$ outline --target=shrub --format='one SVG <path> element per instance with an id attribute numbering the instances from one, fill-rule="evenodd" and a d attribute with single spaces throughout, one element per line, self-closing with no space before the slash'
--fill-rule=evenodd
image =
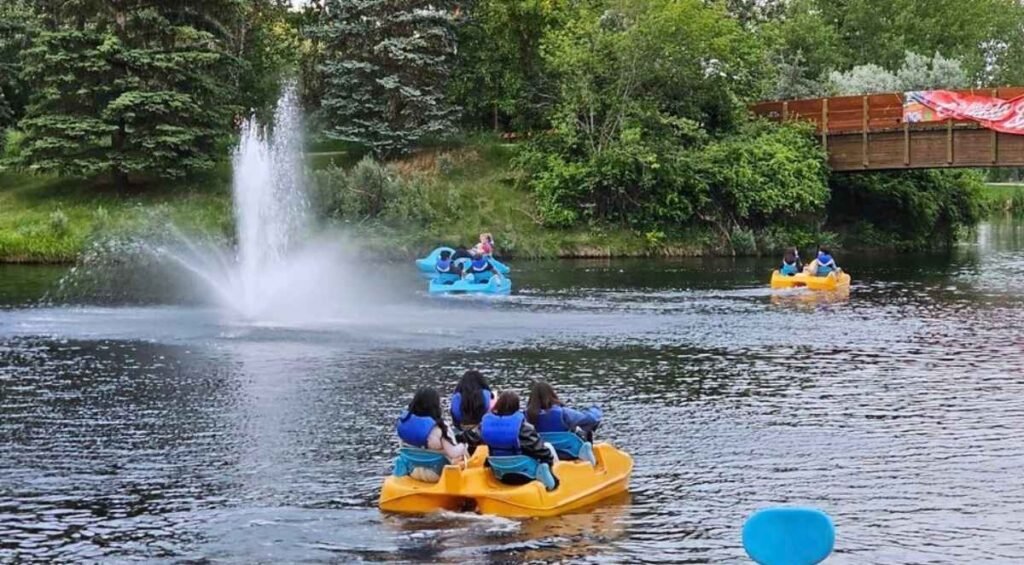
<path id="1" fill-rule="evenodd" d="M 69 218 L 63 211 L 58 209 L 51 212 L 48 217 L 48 224 L 51 232 L 55 235 L 60 236 L 66 236 L 69 232 Z"/>
<path id="2" fill-rule="evenodd" d="M 922 249 L 953 244 L 963 230 L 973 227 L 980 221 L 985 210 L 983 194 L 983 176 L 973 171 L 952 171 L 926 170 L 871 173 L 834 174 L 830 182 L 834 194 L 829 208 L 832 225 L 859 234 L 858 240 L 865 238 L 864 243 L 880 243 L 907 249 Z"/>

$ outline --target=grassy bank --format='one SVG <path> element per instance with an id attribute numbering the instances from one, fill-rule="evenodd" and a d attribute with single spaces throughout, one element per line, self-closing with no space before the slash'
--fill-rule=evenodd
<path id="1" fill-rule="evenodd" d="M 351 197 L 366 198 L 363 178 L 353 180 L 360 156 L 344 145 L 320 144 L 310 148 L 308 159 L 312 170 L 311 197 L 326 222 L 356 235 L 370 251 L 397 261 L 419 256 L 439 244 L 473 243 L 481 230 L 494 233 L 503 256 L 520 258 L 643 256 L 689 256 L 757 253 L 790 244 L 811 247 L 820 240 L 838 244 L 834 234 L 793 234 L 780 229 L 778 235 L 738 233 L 729 241 L 707 229 L 691 228 L 670 234 L 603 227 L 556 230 L 542 225 L 533 194 L 522 189 L 511 164 L 516 148 L 487 138 L 429 147 L 385 167 L 369 167 L 387 179 L 388 202 L 372 213 L 349 210 Z M 123 194 L 104 184 L 7 172 L 0 174 L 0 262 L 74 262 L 93 240 L 122 235 L 167 231 L 172 225 L 184 231 L 199 231 L 230 238 L 232 231 L 230 168 L 225 164 L 203 178 L 186 182 L 142 184 Z M 1024 184 L 988 184 L 984 189 L 984 207 L 992 214 L 1024 214 Z M 870 238 L 847 234 L 850 245 Z M 326 200 L 335 203 L 325 207 L 316 203 Z"/>
<path id="2" fill-rule="evenodd" d="M 990 214 L 999 214 L 1024 215 L 1024 184 L 1014 183 L 990 183 L 986 185 L 983 193 L 985 205 Z"/>
<path id="3" fill-rule="evenodd" d="M 693 256 L 704 254 L 715 246 L 711 234 L 696 230 L 669 238 L 660 233 L 637 233 L 622 229 L 551 230 L 541 225 L 532 195 L 516 186 L 510 162 L 514 150 L 510 145 L 490 142 L 428 148 L 388 166 L 391 175 L 416 189 L 403 206 L 433 211 L 415 223 L 401 218 L 419 215 L 408 208 L 395 217 L 327 218 L 326 222 L 356 234 L 369 250 L 397 260 L 419 256 L 440 243 L 474 243 L 480 231 L 493 231 L 504 256 L 524 258 L 634 256 L 646 255 Z M 93 240 L 117 235 L 167 230 L 172 224 L 185 231 L 202 231 L 222 236 L 231 234 L 230 170 L 226 164 L 206 177 L 181 183 L 153 183 L 134 186 L 130 192 L 120 193 L 105 184 L 8 172 L 0 174 L 0 262 L 74 262 Z M 309 155 L 315 193 L 320 185 L 329 184 L 331 172 L 349 170 L 358 159 L 342 146 L 314 146 Z"/>
<path id="4" fill-rule="evenodd" d="M 129 193 L 119 194 L 109 186 L 76 180 L 8 173 L 0 174 L 0 262 L 73 262 L 92 239 L 146 229 L 167 229 L 171 223 L 187 230 L 199 230 L 224 234 L 231 230 L 230 200 L 226 169 L 201 180 L 188 183 L 145 185 L 136 187 Z"/>

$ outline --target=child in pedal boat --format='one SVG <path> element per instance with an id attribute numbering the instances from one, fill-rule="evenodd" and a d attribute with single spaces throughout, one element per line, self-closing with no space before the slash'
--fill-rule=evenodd
<path id="1" fill-rule="evenodd" d="M 840 270 L 830 252 L 829 248 L 825 246 L 819 246 L 819 250 L 817 256 L 808 266 L 804 271 L 813 276 L 823 277 L 835 272 L 839 272 Z"/>
<path id="2" fill-rule="evenodd" d="M 780 274 L 787 276 L 793 276 L 804 270 L 799 255 L 798 251 L 795 247 L 786 250 L 783 259 L 782 264 L 779 270 Z"/>
<path id="3" fill-rule="evenodd" d="M 435 388 L 422 386 L 415 394 L 407 409 L 398 420 L 396 430 L 400 439 L 408 446 L 443 453 L 451 463 L 457 463 L 464 460 L 467 450 L 465 445 L 455 441 L 442 417 L 440 396 Z M 410 475 L 413 479 L 435 483 L 441 478 L 433 470 L 416 466 Z"/>
<path id="4" fill-rule="evenodd" d="M 541 439 L 534 426 L 527 421 L 525 415 L 520 409 L 520 399 L 514 392 L 506 391 L 500 394 L 492 412 L 485 415 L 481 421 L 480 430 L 481 440 L 489 447 L 489 456 L 499 457 L 504 456 L 526 455 L 542 463 L 553 465 L 556 459 L 553 449 Z M 501 480 L 509 484 L 524 484 L 533 479 L 517 475 L 507 475 Z"/>
<path id="5" fill-rule="evenodd" d="M 468 451 L 471 455 L 481 442 L 479 430 L 480 423 L 485 414 L 489 413 L 496 398 L 483 375 L 478 370 L 468 370 L 463 375 L 450 399 L 450 411 L 455 430 L 456 439 L 467 446 Z"/>
<path id="6" fill-rule="evenodd" d="M 531 387 L 529 400 L 526 413 L 527 421 L 533 425 L 539 433 L 558 432 L 571 432 L 576 433 L 585 440 L 592 442 L 594 432 L 601 422 L 602 412 L 598 407 L 593 406 L 582 411 L 573 409 L 563 405 L 550 384 L 543 381 L 535 381 Z"/>

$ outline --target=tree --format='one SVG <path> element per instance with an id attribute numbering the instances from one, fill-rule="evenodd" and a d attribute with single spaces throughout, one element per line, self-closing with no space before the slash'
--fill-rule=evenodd
<path id="1" fill-rule="evenodd" d="M 451 97 L 464 109 L 465 121 L 473 126 L 485 126 L 498 130 L 507 125 L 516 130 L 525 130 L 545 127 L 545 119 L 552 102 L 552 82 L 548 77 L 540 49 L 542 37 L 550 31 L 561 28 L 576 12 L 573 3 L 544 0 L 477 0 L 467 10 L 467 22 L 458 29 L 459 52 L 450 86 Z"/>
<path id="2" fill-rule="evenodd" d="M 3 131 L 18 121 L 24 112 L 27 90 L 21 76 L 20 53 L 30 46 L 32 27 L 37 24 L 29 3 L 22 0 L 0 0 L 0 144 L 3 144 Z"/>
<path id="3" fill-rule="evenodd" d="M 239 61 L 235 91 L 236 104 L 246 111 L 256 111 L 261 114 L 270 114 L 281 92 L 282 81 L 293 78 L 298 70 L 303 40 L 297 25 L 292 21 L 295 17 L 289 10 L 291 3 L 287 0 L 250 0 L 242 5 L 241 13 L 237 20 L 237 29 L 233 34 L 236 55 Z"/>
<path id="4" fill-rule="evenodd" d="M 32 97 L 21 126 L 26 132 L 22 163 L 33 169 L 66 175 L 92 177 L 108 171 L 119 186 L 127 185 L 131 174 L 174 178 L 213 166 L 215 143 L 230 125 L 230 57 L 227 51 L 229 28 L 222 23 L 234 16 L 237 5 L 233 0 L 185 0 L 171 4 L 129 0 L 97 0 L 74 3 L 43 3 L 42 14 L 47 27 L 33 47 L 23 52 L 24 74 L 32 88 Z"/>
<path id="5" fill-rule="evenodd" d="M 1014 55 L 1024 49 L 1024 36 L 1020 33 L 1024 20 L 1024 6 L 1016 0 L 891 0 L 812 0 L 808 2 L 794 2 L 789 18 L 797 11 L 805 13 L 816 12 L 839 35 L 847 65 L 872 63 L 887 68 L 895 68 L 903 62 L 905 52 L 932 53 L 938 52 L 961 61 L 973 83 L 995 79 L 998 73 L 1013 73 Z"/>
<path id="6" fill-rule="evenodd" d="M 323 43 L 325 61 L 321 67 L 325 89 L 321 105 L 322 115 L 328 126 L 326 135 L 331 138 L 355 142 L 368 146 L 378 156 L 386 157 L 406 152 L 419 140 L 430 135 L 446 135 L 452 128 L 457 109 L 446 101 L 446 89 L 456 51 L 456 37 L 453 29 L 457 11 L 453 1 L 403 0 L 329 0 L 326 4 L 325 22 L 317 31 Z"/>
<path id="7" fill-rule="evenodd" d="M 934 89 L 954 89 L 969 87 L 969 77 L 958 60 L 944 58 L 937 52 L 930 58 L 907 51 L 903 64 L 894 73 L 873 64 L 859 65 L 846 72 L 833 72 L 829 75 L 828 88 L 831 93 L 841 95 L 849 95 Z"/>

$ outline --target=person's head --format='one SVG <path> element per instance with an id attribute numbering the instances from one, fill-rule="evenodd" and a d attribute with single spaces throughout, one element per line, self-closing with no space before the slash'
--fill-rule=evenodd
<path id="1" fill-rule="evenodd" d="M 552 386 L 544 381 L 536 381 L 531 386 L 527 409 L 527 418 L 531 423 L 536 424 L 541 411 L 550 409 L 556 405 L 560 405 L 561 403 Z"/>
<path id="2" fill-rule="evenodd" d="M 830 250 L 827 246 L 819 246 L 819 256 L 822 255 L 831 255 Z"/>
<path id="3" fill-rule="evenodd" d="M 408 407 L 409 412 L 414 415 L 432 418 L 441 429 L 446 436 L 448 432 L 447 427 L 444 422 L 442 415 L 440 396 L 437 390 L 432 387 L 421 387 L 416 392 Z"/>
<path id="4" fill-rule="evenodd" d="M 444 250 L 439 253 L 439 257 L 441 261 L 446 261 L 450 259 L 452 254 L 451 252 L 452 251 Z"/>
<path id="5" fill-rule="evenodd" d="M 785 251 L 784 256 L 784 261 L 787 263 L 794 263 L 797 259 L 797 253 L 795 248 L 790 248 Z"/>
<path id="6" fill-rule="evenodd" d="M 520 407 L 520 401 L 518 395 L 511 391 L 504 391 L 499 395 L 494 408 L 494 413 L 500 416 L 506 416 L 511 415 L 519 411 Z"/>
<path id="7" fill-rule="evenodd" d="M 455 392 L 460 394 L 461 399 L 460 404 L 462 423 L 474 424 L 479 423 L 490 407 L 485 405 L 483 394 L 483 390 L 490 390 L 489 384 L 485 378 L 479 371 L 471 369 L 466 371 L 455 388 Z"/>
<path id="8" fill-rule="evenodd" d="M 479 234 L 479 239 L 480 243 L 491 243 L 492 239 L 491 234 L 486 232 Z"/>

